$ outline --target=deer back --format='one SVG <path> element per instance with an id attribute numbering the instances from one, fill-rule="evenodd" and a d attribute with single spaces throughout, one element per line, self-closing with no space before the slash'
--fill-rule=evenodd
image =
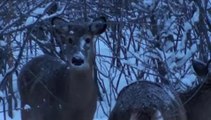
<path id="1" fill-rule="evenodd" d="M 148 81 L 139 81 L 129 85 L 122 89 L 118 96 L 116 104 L 113 109 L 109 118 L 109 120 L 186 120 L 185 111 L 179 98 L 177 95 L 171 88 L 161 84 Z"/>

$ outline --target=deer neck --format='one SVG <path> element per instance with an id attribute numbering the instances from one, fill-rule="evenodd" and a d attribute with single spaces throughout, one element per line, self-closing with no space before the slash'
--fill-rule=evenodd
<path id="1" fill-rule="evenodd" d="M 86 102 L 89 102 L 88 103 L 94 99 L 97 99 L 96 85 L 94 79 L 93 72 L 93 68 L 86 70 L 75 71 L 77 70 L 72 69 L 68 69 L 66 70 L 65 79 L 66 83 L 65 86 L 65 90 L 69 95 L 66 96 L 67 100 L 71 100 L 72 102 L 76 104 L 80 103 L 79 107 L 80 106 L 87 105 L 87 103 Z"/>

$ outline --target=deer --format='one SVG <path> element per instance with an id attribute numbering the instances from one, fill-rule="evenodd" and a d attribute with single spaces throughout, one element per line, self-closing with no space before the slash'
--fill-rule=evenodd
<path id="1" fill-rule="evenodd" d="M 133 83 L 128 85 L 122 89 L 118 95 L 116 103 L 114 107 L 109 116 L 109 120 L 186 120 L 186 113 L 181 101 L 177 93 L 174 89 L 169 86 L 171 85 L 166 85 L 162 83 L 157 83 L 149 81 L 137 81 Z"/>
<path id="2" fill-rule="evenodd" d="M 188 120 L 210 120 L 211 118 L 211 79 L 211 73 L 209 69 L 209 66 L 211 62 L 211 60 L 210 60 L 206 63 L 199 60 L 192 60 L 192 65 L 193 69 L 198 77 L 203 79 L 200 81 L 198 85 L 191 89 L 186 91 L 185 93 L 180 93 L 180 96 L 182 100 L 187 113 L 187 116 Z"/>
<path id="3" fill-rule="evenodd" d="M 90 23 L 86 23 L 74 24 L 64 19 L 59 17 L 54 17 L 51 22 L 53 33 L 57 41 L 59 41 L 61 49 L 60 53 L 61 57 L 59 57 L 47 54 L 42 55 L 32 58 L 29 62 L 24 65 L 20 71 L 18 78 L 18 87 L 20 95 L 21 103 L 21 109 L 22 107 L 21 116 L 22 120 L 92 120 L 96 109 L 97 99 L 98 94 L 97 91 L 97 86 L 94 77 L 95 46 L 95 37 L 101 34 L 106 31 L 107 25 L 105 17 L 100 17 L 95 19 Z"/>

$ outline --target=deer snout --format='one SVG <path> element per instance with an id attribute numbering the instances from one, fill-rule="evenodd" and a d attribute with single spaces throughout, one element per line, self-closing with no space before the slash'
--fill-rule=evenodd
<path id="1" fill-rule="evenodd" d="M 76 55 L 72 57 L 71 63 L 74 65 L 79 66 L 83 64 L 84 64 L 84 60 L 83 55 L 82 57 L 79 53 L 79 55 Z"/>

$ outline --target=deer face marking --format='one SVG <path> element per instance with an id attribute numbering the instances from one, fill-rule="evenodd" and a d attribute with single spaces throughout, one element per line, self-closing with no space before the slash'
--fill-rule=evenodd
<path id="1" fill-rule="evenodd" d="M 56 32 L 55 33 L 56 39 L 60 42 L 62 51 L 62 54 L 64 58 L 72 68 L 77 69 L 88 69 L 90 68 L 90 64 L 94 64 L 91 62 L 93 62 L 95 55 L 94 42 L 94 37 L 101 34 L 102 33 L 106 30 L 106 21 L 104 17 L 100 17 L 102 18 L 95 19 L 92 23 L 88 24 L 78 25 L 80 24 L 72 24 L 60 18 L 56 18 L 52 20 L 52 25 L 53 23 Z"/>

